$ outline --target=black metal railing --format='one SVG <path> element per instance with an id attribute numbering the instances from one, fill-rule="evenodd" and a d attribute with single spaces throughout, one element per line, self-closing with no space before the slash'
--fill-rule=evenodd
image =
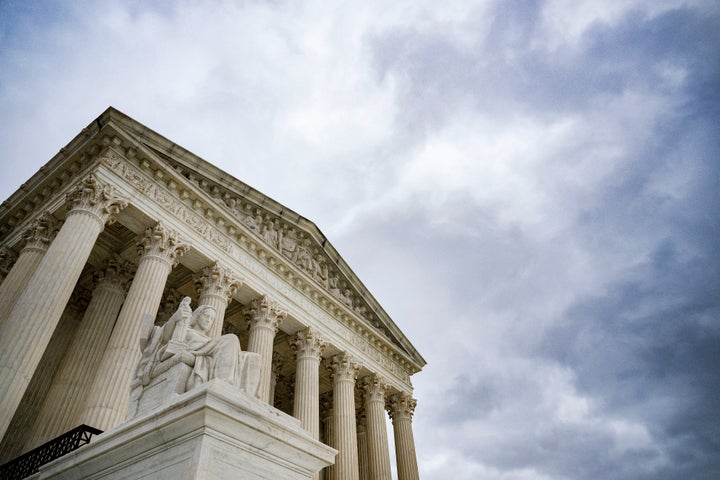
<path id="1" fill-rule="evenodd" d="M 38 472 L 41 466 L 67 454 L 90 442 L 91 437 L 102 433 L 101 430 L 83 424 L 44 444 L 28 452 L 1 466 L 0 467 L 0 479 L 5 480 L 20 480 Z"/>

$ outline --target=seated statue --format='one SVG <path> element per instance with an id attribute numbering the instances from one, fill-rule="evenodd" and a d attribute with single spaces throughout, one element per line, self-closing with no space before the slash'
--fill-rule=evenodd
<path id="1" fill-rule="evenodd" d="M 251 396 L 256 397 L 260 379 L 260 356 L 255 353 L 242 351 L 237 336 L 231 334 L 213 338 L 207 336 L 216 320 L 217 313 L 214 308 L 204 305 L 192 311 L 189 297 L 184 297 L 177 310 L 162 327 L 147 325 L 143 330 L 140 341 L 142 353 L 131 388 L 131 396 L 128 414 L 129 418 L 167 402 L 173 394 L 181 394 L 213 379 L 220 379 L 241 389 Z"/>

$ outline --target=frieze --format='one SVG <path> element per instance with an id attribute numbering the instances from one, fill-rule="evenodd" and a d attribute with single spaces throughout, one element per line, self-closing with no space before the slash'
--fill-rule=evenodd
<path id="1" fill-rule="evenodd" d="M 358 332 L 353 331 L 350 326 L 340 323 L 317 305 L 269 270 L 268 268 L 249 256 L 215 226 L 210 224 L 206 219 L 188 208 L 184 203 L 174 198 L 164 187 L 137 170 L 134 166 L 111 149 L 107 149 L 101 156 L 103 163 L 139 191 L 174 215 L 194 231 L 218 247 L 262 280 L 309 313 L 312 318 L 318 321 L 371 359 L 404 383 L 410 385 L 409 375 L 406 369 L 391 359 L 387 355 L 396 355 L 388 348 L 385 353 L 375 346 Z M 257 252 L 257 246 L 241 234 L 236 234 L 240 242 L 248 243 L 250 250 L 254 245 Z M 282 274 L 283 265 L 278 265 L 279 274 Z M 346 323 L 348 322 L 347 315 L 341 314 Z M 180 191 L 178 196 L 189 198 Z M 232 226 L 226 228 L 231 231 Z M 356 323 L 350 319 L 350 323 Z"/>
<path id="2" fill-rule="evenodd" d="M 377 319 L 373 318 L 372 311 L 360 294 L 353 292 L 349 284 L 332 260 L 324 254 L 323 250 L 313 245 L 312 239 L 304 232 L 278 217 L 267 212 L 239 197 L 234 196 L 220 187 L 203 178 L 199 178 L 194 174 L 176 166 L 177 171 L 208 194 L 218 206 L 225 209 L 243 225 L 256 238 L 291 262 L 315 283 L 325 289 L 329 294 L 372 324 L 386 335 L 388 334 Z"/>

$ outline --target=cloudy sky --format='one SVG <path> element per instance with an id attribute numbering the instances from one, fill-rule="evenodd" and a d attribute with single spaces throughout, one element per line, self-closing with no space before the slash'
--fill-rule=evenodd
<path id="1" fill-rule="evenodd" d="M 0 197 L 5 198 L 110 104 L 317 223 L 429 363 L 414 379 L 418 403 L 414 425 L 421 476 L 424 480 L 713 479 L 720 475 L 720 6 L 715 0 L 562 0 L 335 2 L 106 1 L 0 1 Z"/>

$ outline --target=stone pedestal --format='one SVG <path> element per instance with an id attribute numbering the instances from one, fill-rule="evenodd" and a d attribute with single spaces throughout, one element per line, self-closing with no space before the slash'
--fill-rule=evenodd
<path id="1" fill-rule="evenodd" d="M 308 479 L 322 468 L 333 462 L 335 450 L 311 438 L 301 426 L 299 421 L 222 381 L 214 381 L 177 397 L 172 403 L 139 416 L 96 438 L 90 444 L 43 467 L 33 480 L 53 480 L 87 478 L 110 480 L 150 479 L 154 480 L 235 479 L 260 480 L 278 479 L 291 480 Z"/>

